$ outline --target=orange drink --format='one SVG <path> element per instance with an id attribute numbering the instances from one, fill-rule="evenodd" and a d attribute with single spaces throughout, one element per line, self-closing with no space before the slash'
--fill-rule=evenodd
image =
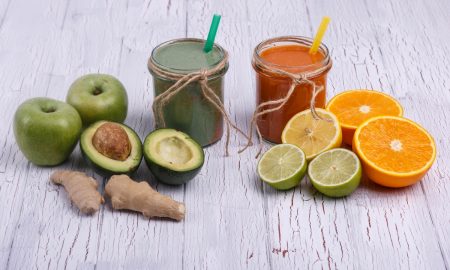
<path id="1" fill-rule="evenodd" d="M 280 70 L 294 75 L 305 74 L 318 70 L 327 66 L 322 72 L 308 79 L 318 87 L 322 86 L 326 89 L 326 79 L 331 63 L 328 50 L 326 46 L 322 44 L 316 54 L 312 55 L 308 52 L 312 43 L 311 39 L 303 37 L 287 36 L 265 40 L 254 49 L 253 66 L 256 72 L 256 101 L 257 105 L 269 101 L 274 101 L 282 98 L 286 96 L 293 82 L 292 78 L 274 71 Z M 295 87 L 295 90 L 286 103 L 278 110 L 261 115 L 257 120 L 257 124 L 263 138 L 268 141 L 275 143 L 281 143 L 281 134 L 286 124 L 292 116 L 299 112 L 309 108 L 313 93 L 313 88 L 311 84 L 301 83 Z M 316 97 L 315 102 L 316 107 L 324 108 L 326 101 L 326 92 L 324 88 Z"/>

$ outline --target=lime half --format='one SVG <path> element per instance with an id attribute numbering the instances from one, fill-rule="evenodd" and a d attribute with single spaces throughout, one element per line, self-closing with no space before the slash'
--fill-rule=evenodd
<path id="1" fill-rule="evenodd" d="M 301 149 L 294 145 L 288 144 L 279 144 L 268 150 L 261 158 L 258 164 L 258 173 L 262 181 L 267 183 L 276 189 L 285 190 L 295 187 L 303 178 L 306 172 L 307 165 L 305 153 Z"/>
<path id="2" fill-rule="evenodd" d="M 322 153 L 310 162 L 308 169 L 308 176 L 314 187 L 320 192 L 330 197 L 340 197 L 350 195 L 358 186 L 361 179 L 362 171 L 360 162 L 356 154 L 346 149 L 336 148 Z"/>

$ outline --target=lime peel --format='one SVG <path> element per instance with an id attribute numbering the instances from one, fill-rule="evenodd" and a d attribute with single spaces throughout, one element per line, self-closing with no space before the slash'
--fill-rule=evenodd
<path id="1" fill-rule="evenodd" d="M 309 164 L 308 171 L 308 177 L 315 188 L 320 192 L 330 197 L 340 197 L 349 195 L 357 188 L 360 182 L 362 173 L 361 164 L 356 154 L 346 149 L 341 148 L 331 149 L 320 154 Z"/>
<path id="2" fill-rule="evenodd" d="M 287 144 L 281 144 L 273 147 L 264 154 L 259 161 L 257 170 L 261 180 L 267 183 L 277 189 L 284 190 L 292 188 L 299 183 L 306 173 L 307 166 L 306 157 L 303 151 L 295 145 Z"/>

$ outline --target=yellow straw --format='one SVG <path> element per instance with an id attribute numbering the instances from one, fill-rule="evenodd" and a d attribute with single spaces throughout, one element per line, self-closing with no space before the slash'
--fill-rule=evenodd
<path id="1" fill-rule="evenodd" d="M 318 50 L 324 35 L 327 29 L 327 27 L 331 19 L 327 16 L 324 16 L 318 29 L 313 42 L 312 46 L 310 47 L 309 54 L 313 54 L 312 55 L 316 54 Z"/>

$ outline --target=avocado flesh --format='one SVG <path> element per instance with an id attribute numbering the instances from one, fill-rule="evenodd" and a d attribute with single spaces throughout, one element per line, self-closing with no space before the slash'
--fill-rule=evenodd
<path id="1" fill-rule="evenodd" d="M 115 123 L 123 128 L 127 134 L 131 145 L 131 151 L 129 156 L 123 161 L 111 159 L 98 152 L 92 143 L 92 139 L 96 131 L 106 121 L 99 121 L 88 127 L 82 134 L 80 140 L 80 148 L 86 160 L 103 174 L 109 175 L 118 173 L 129 174 L 133 172 L 138 168 L 142 158 L 142 147 L 140 139 L 132 129 L 123 124 Z"/>
<path id="2" fill-rule="evenodd" d="M 200 170 L 204 162 L 204 152 L 200 145 L 186 134 L 172 129 L 158 129 L 148 135 L 144 142 L 144 154 L 146 162 L 150 170 L 157 179 L 162 182 L 167 184 L 174 185 L 184 184 L 196 176 Z"/>

